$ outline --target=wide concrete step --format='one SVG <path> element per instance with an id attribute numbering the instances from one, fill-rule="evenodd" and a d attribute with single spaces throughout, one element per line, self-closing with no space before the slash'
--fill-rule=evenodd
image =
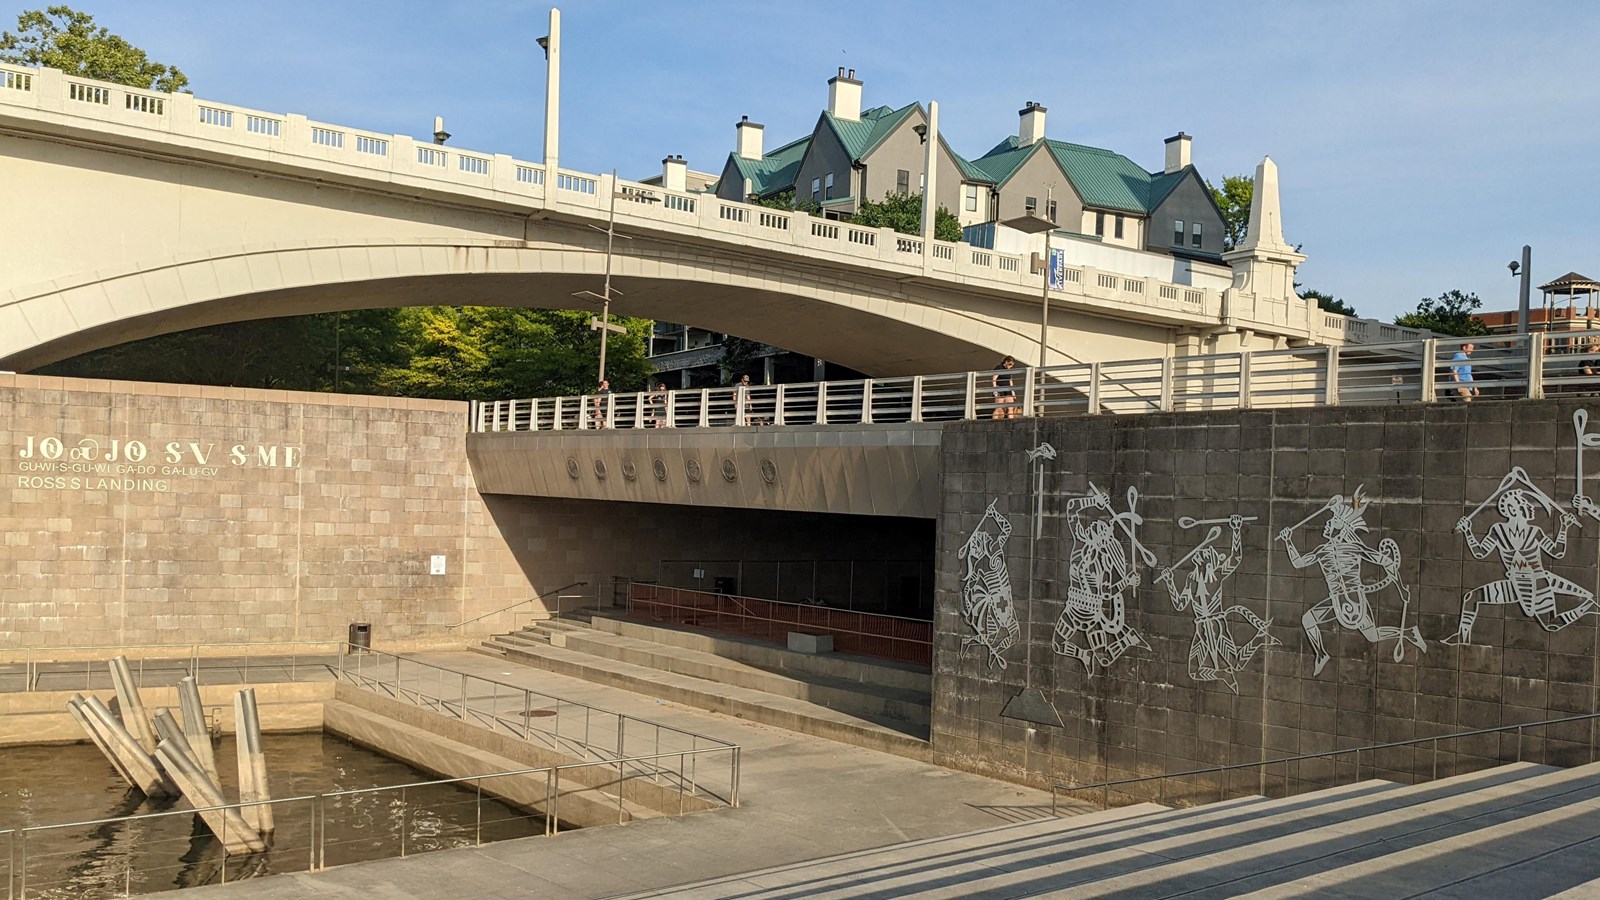
<path id="1" fill-rule="evenodd" d="M 808 654 L 789 651 L 786 647 L 756 639 L 628 618 L 617 612 L 602 611 L 574 620 L 593 630 L 707 653 L 800 678 L 815 675 L 931 693 L 931 674 L 928 667 L 848 654 Z"/>
<path id="2" fill-rule="evenodd" d="M 1564 803 L 1591 778 L 1586 775 L 1531 765 L 1513 765 L 1397 789 L 1368 803 L 1327 806 L 1316 817 L 1275 821 L 1276 828 L 1254 828 L 1246 841 L 1237 833 L 1193 835 L 1182 841 L 1156 840 L 1146 846 L 1148 853 L 1160 858 L 1134 871 L 1074 887 L 1075 892 L 1086 897 L 1227 897 L 1342 865 L 1344 861 L 1379 857 L 1407 847 L 1431 843 L 1440 836 L 1478 828 L 1489 821 L 1529 815 L 1543 802 Z M 1271 804 L 1261 812 L 1270 817 Z"/>
<path id="3" fill-rule="evenodd" d="M 914 733 L 910 724 L 842 712 L 802 700 L 774 695 L 753 689 L 719 683 L 525 640 L 512 642 L 499 639 L 508 660 L 578 678 L 758 722 L 922 760 L 931 757 L 925 733 Z"/>
<path id="4" fill-rule="evenodd" d="M 890 687 L 818 674 L 796 676 L 772 672 L 758 666 L 727 659 L 713 653 L 582 628 L 551 630 L 541 625 L 507 637 L 513 642 L 519 639 L 549 642 L 553 634 L 566 648 L 604 658 L 805 701 L 847 713 L 901 721 L 927 729 L 931 697 L 929 691 Z"/>
<path id="5" fill-rule="evenodd" d="M 1396 840 L 1380 822 L 1372 822 L 1374 838 L 1382 841 L 1382 853 L 1347 851 L 1332 855 L 1317 873 L 1292 872 L 1245 895 L 1259 898 L 1301 896 L 1310 893 L 1327 896 L 1387 898 L 1397 896 L 1478 897 L 1544 897 L 1574 888 L 1600 876 L 1600 763 L 1536 776 L 1495 791 L 1486 790 L 1464 798 L 1460 807 L 1447 812 L 1450 821 L 1434 822 L 1427 830 L 1414 833 L 1415 840 Z"/>
<path id="6" fill-rule="evenodd" d="M 907 844 L 684 886 L 645 896 L 777 898 L 1110 896 L 1132 898 L 1252 896 L 1257 897 L 1537 897 L 1574 889 L 1600 877 L 1600 767 L 1566 770 L 1517 764 L 1407 787 L 1369 781 L 1278 800 L 1251 798 L 1184 810 L 1147 809 L 1109 820 L 1055 820 Z"/>

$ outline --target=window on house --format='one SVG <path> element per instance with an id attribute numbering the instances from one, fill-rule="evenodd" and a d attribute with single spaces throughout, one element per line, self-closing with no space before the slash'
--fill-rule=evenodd
<path id="1" fill-rule="evenodd" d="M 1202 233 L 1202 223 L 1194 222 L 1192 225 L 1192 233 L 1191 242 L 1193 247 L 1198 248 L 1202 247 L 1203 242 Z"/>
<path id="2" fill-rule="evenodd" d="M 1105 214 L 1102 212 L 1096 212 L 1095 217 L 1095 235 L 1103 237 L 1105 233 Z"/>
<path id="3" fill-rule="evenodd" d="M 1183 246 L 1185 234 L 1184 227 L 1184 221 L 1180 219 L 1175 219 L 1173 227 L 1173 243 L 1178 246 Z"/>
<path id="4" fill-rule="evenodd" d="M 978 197 L 978 189 L 977 185 L 971 184 L 964 185 L 964 202 L 965 210 L 971 212 L 977 211 Z"/>
<path id="5" fill-rule="evenodd" d="M 1053 223 L 1057 221 L 1057 202 L 1052 200 L 1048 204 L 1048 219 Z"/>
<path id="6" fill-rule="evenodd" d="M 1121 240 L 1124 236 L 1124 216 L 1120 214 L 1115 215 L 1114 230 L 1114 237 Z"/>
<path id="7" fill-rule="evenodd" d="M 834 182 L 835 184 L 834 174 L 830 172 L 825 175 L 825 198 L 830 200 L 834 198 Z"/>
<path id="8" fill-rule="evenodd" d="M 813 178 L 811 182 L 811 193 L 813 201 L 820 203 L 822 198 L 821 193 L 821 186 L 820 179 Z M 1181 234 L 1180 236 L 1180 244 L 1181 242 Z"/>
<path id="9" fill-rule="evenodd" d="M 1035 214 L 1037 210 L 1037 197 L 1025 197 L 1025 213 L 1029 215 Z"/>
<path id="10" fill-rule="evenodd" d="M 909 195 L 909 170 L 901 169 L 897 170 L 896 183 L 896 190 L 898 194 L 905 195 Z"/>

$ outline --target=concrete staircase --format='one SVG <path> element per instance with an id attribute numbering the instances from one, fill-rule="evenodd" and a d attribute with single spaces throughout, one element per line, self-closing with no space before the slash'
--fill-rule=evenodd
<path id="1" fill-rule="evenodd" d="M 1292 897 L 1393 898 L 1596 896 L 1600 874 L 1600 763 L 1571 769 L 1514 764 L 1412 786 L 1374 780 L 1273 800 L 1254 796 L 1185 810 L 1144 804 L 1076 817 L 1044 820 L 752 872 L 637 896 L 688 898 L 738 896 L 744 898 L 970 897 L 1001 898 L 1037 896 L 1156 898 Z"/>
<path id="2" fill-rule="evenodd" d="M 915 667 L 854 656 L 801 654 L 758 641 L 649 624 L 598 613 L 536 623 L 516 632 L 491 638 L 477 649 L 526 665 L 754 721 L 920 759 L 928 758 L 930 673 Z"/>

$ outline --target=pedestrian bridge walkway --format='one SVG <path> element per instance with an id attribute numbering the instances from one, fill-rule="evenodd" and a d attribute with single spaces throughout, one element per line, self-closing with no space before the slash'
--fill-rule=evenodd
<path id="1" fill-rule="evenodd" d="M 617 429 L 823 426 L 926 423 L 1020 416 L 1052 416 L 1461 401 L 1465 391 L 1475 400 L 1530 399 L 1600 391 L 1600 367 L 1585 374 L 1586 348 L 1600 332 L 1415 340 L 1382 344 L 1329 346 L 1014 369 L 1009 387 L 991 370 L 859 380 L 492 401 L 473 404 L 470 426 L 472 432 L 575 431 Z M 1471 344 L 1469 386 L 1458 381 L 1459 354 Z"/>

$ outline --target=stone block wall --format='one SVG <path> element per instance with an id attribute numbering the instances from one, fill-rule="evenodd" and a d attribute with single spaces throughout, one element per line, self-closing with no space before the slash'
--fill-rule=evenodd
<path id="1" fill-rule="evenodd" d="M 1082 783 L 1327 751 L 1595 711 L 1600 672 L 1593 596 L 1600 587 L 1600 518 L 1574 509 L 1574 494 L 1600 495 L 1600 455 L 1591 450 L 1578 491 L 1577 399 L 1532 402 L 1228 412 L 956 424 L 944 436 L 944 498 L 938 537 L 933 743 L 939 760 L 1035 783 Z M 1594 722 L 1451 741 L 1365 755 L 1361 775 L 1410 779 L 1418 772 L 1443 774 L 1495 760 L 1588 761 L 1594 752 Z M 1215 775 L 1130 790 L 1141 796 L 1271 791 L 1282 780 L 1318 782 L 1354 775 L 1354 759 L 1297 762 L 1220 785 Z M 1217 527 L 1212 546 L 1228 557 L 1233 515 L 1243 516 L 1238 569 L 1209 585 L 1222 617 L 1200 621 L 1192 604 L 1182 610 L 1159 573 L 1170 566 L 1179 592 L 1195 575 L 1194 549 Z M 1475 558 L 1458 524 L 1468 515 L 1474 538 L 1529 548 L 1521 555 L 1560 580 L 1525 578 L 1526 612 L 1497 550 Z M 1460 631 L 1464 594 L 1501 581 L 1487 593 L 1509 603 L 1482 606 L 1467 645 L 1442 642 Z M 1303 620 L 1313 609 L 1328 613 L 1318 628 L 1331 657 L 1319 673 Z M 1081 628 L 1062 644 L 1056 628 L 1071 597 L 1082 599 Z M 1225 629 L 1236 649 L 1264 642 L 1254 615 L 1274 643 L 1243 659 L 1214 638 Z M 1348 621 L 1380 630 L 1342 627 L 1328 598 L 1349 598 Z M 1565 510 L 1580 513 L 1563 549 L 1556 543 Z M 1009 647 L 1003 588 L 1006 579 L 1018 639 Z M 1393 636 L 1402 621 L 1422 638 L 1426 652 Z M 1033 536 L 1038 467 L 1043 469 L 1043 515 Z M 1539 614 L 1537 594 L 1554 585 L 1554 612 Z M 1009 707 L 1021 694 L 1046 702 L 1062 719 L 1058 726 L 1038 702 Z M 1104 492 L 1110 510 L 1081 500 L 1093 484 Z M 1302 559 L 1298 569 L 1280 535 L 1286 528 Z M 1351 593 L 1330 588 L 1325 561 L 1335 584 L 1365 584 Z M 1052 445 L 1054 458 L 1028 457 L 1042 442 Z M 1552 542 L 1540 550 L 1527 527 L 1540 529 Z M 1183 528 L 1181 519 L 1214 520 Z"/>
<path id="2" fill-rule="evenodd" d="M 207 643 L 343 639 L 350 621 L 372 622 L 376 646 L 459 635 L 444 626 L 537 594 L 475 488 L 465 452 L 465 403 L 0 375 L 0 648 Z"/>

